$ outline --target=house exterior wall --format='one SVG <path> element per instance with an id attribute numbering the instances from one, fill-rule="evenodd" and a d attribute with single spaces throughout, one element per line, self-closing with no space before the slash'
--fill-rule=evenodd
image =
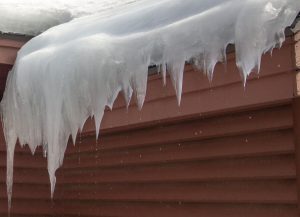
<path id="1" fill-rule="evenodd" d="M 184 78 L 182 104 L 178 108 L 174 92 L 169 81 L 167 87 L 163 87 L 160 77 L 155 75 L 149 78 L 147 96 L 143 110 L 139 112 L 133 102 L 127 112 L 123 99 L 119 97 L 113 110 L 105 112 L 100 139 L 96 143 L 93 120 L 88 121 L 82 134 L 78 136 L 76 146 L 69 145 L 67 150 L 63 167 L 57 173 L 57 186 L 53 202 L 50 198 L 50 188 L 46 168 L 46 161 L 43 157 L 40 148 L 35 156 L 31 156 L 28 149 L 17 148 L 15 159 L 15 171 L 12 216 L 85 216 L 118 217 L 183 217 L 187 216 L 192 217 L 254 217 L 299 217 L 299 203 L 298 194 L 300 187 L 300 167 L 298 149 L 298 128 L 300 106 L 296 103 L 297 87 L 297 54 L 299 50 L 293 38 L 289 38 L 281 49 L 263 57 L 260 76 L 252 74 L 244 90 L 235 62 L 234 54 L 229 54 L 227 66 L 221 64 L 217 66 L 213 83 L 209 83 L 206 77 L 188 65 Z M 5 187 L 5 143 L 2 134 L 0 148 L 0 216 L 5 215 L 7 211 Z"/>
<path id="2" fill-rule="evenodd" d="M 2 64 L 13 65 L 18 51 L 24 44 L 27 41 L 21 40 L 15 40 L 3 38 L 0 38 L 0 64 Z"/>

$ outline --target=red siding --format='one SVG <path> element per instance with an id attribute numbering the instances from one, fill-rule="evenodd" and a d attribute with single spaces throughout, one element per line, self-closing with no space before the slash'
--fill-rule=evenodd
<path id="1" fill-rule="evenodd" d="M 290 38 L 280 51 L 274 51 L 272 58 L 268 55 L 263 57 L 262 71 L 259 77 L 252 74 L 245 91 L 234 63 L 234 56 L 230 55 L 226 73 L 221 63 L 217 68 L 213 83 L 209 84 L 206 77 L 187 66 L 184 81 L 184 91 L 181 108 L 177 106 L 176 98 L 169 81 L 167 88 L 162 87 L 160 76 L 152 76 L 149 81 L 147 98 L 143 110 L 139 113 L 133 103 L 127 113 L 122 98 L 118 99 L 112 112 L 107 111 L 102 125 L 101 138 L 96 143 L 93 122 L 88 122 L 82 135 L 78 137 L 76 146 L 69 145 L 66 155 L 64 165 L 58 172 L 58 181 L 54 200 L 50 201 L 50 189 L 46 168 L 46 161 L 38 150 L 37 156 L 31 156 L 28 149 L 23 150 L 18 148 L 15 160 L 14 190 L 12 216 L 52 216 L 151 217 L 194 217 L 260 217 L 298 217 L 299 203 L 297 192 L 299 188 L 297 180 L 299 176 L 298 157 L 295 153 L 296 117 L 293 102 L 296 75 L 294 43 Z M 7 209 L 5 187 L 5 147 L 2 135 L 0 150 L 0 216 L 6 215 Z"/>
<path id="2" fill-rule="evenodd" d="M 69 215 L 106 216 L 134 217 L 145 216 L 206 216 L 211 217 L 220 216 L 297 216 L 297 189 L 293 134 L 293 114 L 290 104 L 269 108 L 228 114 L 178 123 L 155 126 L 139 130 L 103 134 L 97 145 L 93 137 L 82 138 L 81 143 L 74 148 L 70 146 L 63 168 L 60 173 L 63 177 L 62 184 L 64 189 L 58 197 L 64 202 L 61 208 L 65 214 Z"/>
<path id="3" fill-rule="evenodd" d="M 4 39 L 0 38 L 0 64 L 8 64 L 13 65 L 16 58 L 17 53 L 20 48 L 24 45 L 25 41 L 17 41 L 8 39 Z"/>
<path id="4" fill-rule="evenodd" d="M 7 75 L 8 71 L 13 67 L 11 65 L 1 64 L 0 65 L 0 99 L 2 99 L 2 95 L 5 89 L 6 81 L 7 77 L 8 73 Z"/>

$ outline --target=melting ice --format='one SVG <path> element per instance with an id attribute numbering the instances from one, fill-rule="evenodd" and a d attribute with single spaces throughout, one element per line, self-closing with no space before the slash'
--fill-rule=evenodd
<path id="1" fill-rule="evenodd" d="M 146 93 L 148 65 L 158 65 L 165 80 L 166 71 L 170 76 L 180 104 L 183 74 L 185 61 L 191 61 L 211 78 L 216 64 L 226 59 L 226 47 L 233 42 L 236 47 L 236 62 L 245 80 L 254 68 L 259 69 L 262 54 L 281 44 L 285 40 L 284 29 L 292 23 L 300 9 L 300 0 L 242 0 L 145 0 L 132 5 L 125 10 L 112 10 L 104 16 L 100 14 L 76 19 L 68 23 L 57 26 L 32 39 L 19 51 L 15 65 L 9 75 L 3 99 L 1 103 L 2 117 L 7 148 L 7 190 L 10 203 L 12 193 L 13 173 L 13 160 L 16 141 L 19 139 L 21 146 L 28 144 L 32 152 L 41 144 L 47 154 L 52 196 L 55 188 L 55 172 L 62 164 L 69 136 L 75 139 L 88 117 L 94 117 L 97 135 L 99 131 L 101 120 L 106 106 L 112 107 L 117 95 L 122 92 L 128 104 L 133 94 L 140 109 L 142 107 Z"/>

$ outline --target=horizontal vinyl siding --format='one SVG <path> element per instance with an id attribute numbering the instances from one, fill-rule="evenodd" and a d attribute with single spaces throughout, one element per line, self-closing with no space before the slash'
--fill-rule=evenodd
<path id="1" fill-rule="evenodd" d="M 27 217 L 45 217 L 52 216 L 55 212 L 54 206 L 55 202 L 50 200 L 50 188 L 47 169 L 46 164 L 46 160 L 43 158 L 43 162 L 40 166 L 36 166 L 40 163 L 36 156 L 32 156 L 28 149 L 26 149 L 22 152 L 20 151 L 15 154 L 15 158 L 16 162 L 14 169 L 14 176 L 13 197 L 12 208 L 11 212 L 13 217 L 17 217 L 22 216 Z M 6 159 L 5 153 L 1 150 L 0 163 L 0 216 L 7 216 L 7 205 L 6 182 L 6 167 L 5 163 Z M 59 188 L 56 189 L 59 191 Z"/>
<path id="2" fill-rule="evenodd" d="M 57 183 L 54 199 L 50 200 L 50 189 L 46 161 L 40 148 L 33 157 L 28 148 L 23 149 L 17 147 L 15 157 L 14 184 L 12 210 L 12 217 L 73 217 L 77 216 L 94 217 L 251 217 L 298 217 L 297 180 L 294 137 L 294 122 L 292 100 L 295 88 L 294 42 L 289 38 L 280 51 L 275 50 L 272 57 L 264 55 L 262 63 L 261 75 L 252 74 L 245 90 L 241 81 L 232 53 L 228 56 L 227 72 L 222 64 L 218 64 L 213 82 L 211 85 L 204 76 L 187 64 L 184 80 L 182 104 L 178 108 L 174 91 L 169 81 L 167 87 L 162 87 L 161 77 L 154 75 L 149 78 L 147 96 L 143 110 L 139 113 L 133 101 L 127 112 L 122 98 L 118 98 L 113 110 L 105 113 L 99 140 L 95 140 L 94 124 L 92 120 L 88 121 L 82 134 L 78 136 L 75 147 L 69 142 L 63 166 L 57 172 Z M 0 155 L 0 216 L 7 216 L 6 175 L 6 155 L 4 139 L 1 134 Z M 7 71 L 10 66 L 1 64 L 0 70 Z"/>
<path id="3" fill-rule="evenodd" d="M 69 146 L 68 152 L 62 169 L 64 189 L 57 199 L 64 201 L 62 208 L 67 216 L 77 216 L 81 215 L 96 216 L 130 217 L 153 216 L 196 216 L 214 217 L 251 216 L 297 216 L 297 194 L 296 171 L 293 134 L 293 115 L 290 104 L 273 107 L 236 113 L 230 113 L 215 117 L 205 118 L 129 131 L 110 134 L 104 134 L 97 143 L 94 137 L 83 137 L 76 147 Z"/>

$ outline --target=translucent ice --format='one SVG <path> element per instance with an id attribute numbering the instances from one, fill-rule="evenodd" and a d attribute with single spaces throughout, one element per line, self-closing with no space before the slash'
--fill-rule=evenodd
<path id="1" fill-rule="evenodd" d="M 237 65 L 240 69 L 245 80 L 254 68 L 259 68 L 261 55 L 279 45 L 285 40 L 284 29 L 292 23 L 300 9 L 300 0 L 160 0 L 145 0 L 132 5 L 125 10 L 114 10 L 107 12 L 105 16 L 101 14 L 76 19 L 68 23 L 57 26 L 32 39 L 20 50 L 14 67 L 9 75 L 5 92 L 1 104 L 3 125 L 7 146 L 7 192 L 11 199 L 13 172 L 13 155 L 16 142 L 18 138 L 21 145 L 28 144 L 33 153 L 37 146 L 42 145 L 47 155 L 52 195 L 55 187 L 55 171 L 62 165 L 69 134 L 75 140 L 77 132 L 81 130 L 88 117 L 95 117 L 97 136 L 99 131 L 101 120 L 106 106 L 112 107 L 119 92 L 123 92 L 128 104 L 133 94 L 136 98 L 139 108 L 142 108 L 146 92 L 148 65 L 159 65 L 164 78 L 168 70 L 180 104 L 184 66 L 186 61 L 192 61 L 211 78 L 215 67 L 216 63 L 225 59 L 227 44 L 235 43 Z"/>

